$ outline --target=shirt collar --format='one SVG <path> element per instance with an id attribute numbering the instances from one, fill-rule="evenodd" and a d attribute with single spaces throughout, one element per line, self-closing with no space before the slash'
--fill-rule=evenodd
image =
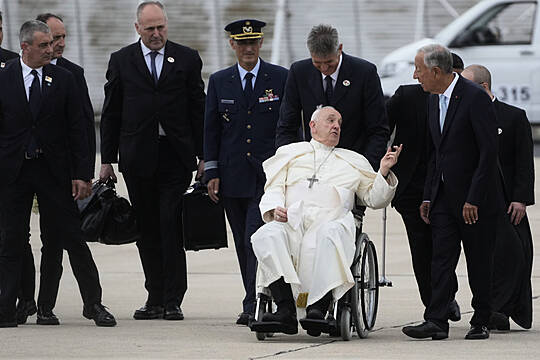
<path id="1" fill-rule="evenodd" d="M 40 78 L 42 77 L 42 73 L 43 67 L 41 67 L 34 69 L 31 68 L 27 65 L 26 65 L 22 59 L 21 57 L 20 60 L 20 61 L 22 69 L 23 78 L 25 78 L 30 74 L 32 70 L 36 70 L 37 71 Z"/>
<path id="2" fill-rule="evenodd" d="M 255 66 L 251 71 L 248 71 L 241 66 L 237 62 L 237 66 L 239 73 L 241 81 L 242 80 L 244 80 L 246 74 L 249 72 L 253 74 L 256 79 L 260 66 L 260 58 L 259 58 L 256 65 Z"/>
<path id="3" fill-rule="evenodd" d="M 498 99 L 497 98 L 495 95 L 492 100 L 492 102 L 494 102 Z"/>
<path id="4" fill-rule="evenodd" d="M 448 87 L 442 95 L 444 95 L 447 99 L 451 99 L 451 96 L 459 77 L 459 75 L 455 72 L 453 72 L 454 78 L 450 85 Z"/>
<path id="5" fill-rule="evenodd" d="M 310 141 L 310 142 L 314 149 L 321 149 L 329 151 L 333 149 L 335 147 L 328 146 L 312 138 Z"/>
<path id="6" fill-rule="evenodd" d="M 152 50 L 145 46 L 142 40 L 140 40 L 141 49 L 143 53 L 143 56 L 147 56 L 149 54 L 154 50 Z M 158 50 L 156 50 L 159 54 L 160 54 L 164 56 L 164 50 L 165 46 Z"/>
<path id="7" fill-rule="evenodd" d="M 335 72 L 330 75 L 329 75 L 332 79 L 332 80 L 337 82 L 337 77 L 338 79 L 339 72 L 342 62 L 342 54 L 340 54 L 339 62 L 337 67 L 336 68 Z M 325 79 L 326 75 L 324 75 L 321 71 L 321 73 L 323 80 Z"/>
<path id="8" fill-rule="evenodd" d="M 54 58 L 56 59 L 52 59 L 50 63 L 54 65 L 57 65 L 58 58 Z"/>

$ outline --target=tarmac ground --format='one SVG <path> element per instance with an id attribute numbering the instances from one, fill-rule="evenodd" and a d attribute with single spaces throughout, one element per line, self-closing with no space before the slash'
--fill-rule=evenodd
<path id="1" fill-rule="evenodd" d="M 512 322 L 510 332 L 492 332 L 489 341 L 465 341 L 464 337 L 469 328 L 471 295 L 468 284 L 463 253 L 457 269 L 459 284 L 457 299 L 461 307 L 462 321 L 450 324 L 449 338 L 443 341 L 413 340 L 402 334 L 401 327 L 422 321 L 423 310 L 412 271 L 410 256 L 405 230 L 399 214 L 389 207 L 387 224 L 386 275 L 393 283 L 393 287 L 380 289 L 377 323 L 367 339 L 360 339 L 356 336 L 349 342 L 327 336 L 310 337 L 301 328 L 298 335 L 277 335 L 260 342 L 249 329 L 235 324 L 244 293 L 231 234 L 228 249 L 188 252 L 188 291 L 182 306 L 185 316 L 183 321 L 150 320 L 140 321 L 132 319 L 133 311 L 143 305 L 146 298 L 143 275 L 136 245 L 108 246 L 92 242 L 90 247 L 99 270 L 103 291 L 103 302 L 117 318 L 118 326 L 111 328 L 100 328 L 82 317 L 82 301 L 68 261 L 68 257 L 64 255 L 64 272 L 55 311 L 61 322 L 61 326 L 40 326 L 35 324 L 35 315 L 29 318 L 27 323 L 16 328 L 0 329 L 0 358 L 62 358 L 241 359 L 434 359 L 540 359 L 540 324 L 536 316 L 531 330 L 524 330 Z M 382 247 L 382 211 L 367 210 L 364 229 L 376 244 L 381 267 Z M 40 240 L 39 235 L 39 216 L 31 215 L 31 241 L 39 277 Z M 539 314 L 540 265 L 537 251 L 535 258 L 532 281 L 534 314 Z M 527 208 L 536 248 L 540 246 L 540 236 L 535 236 L 540 230 L 540 208 L 536 205 Z M 117 191 L 126 197 L 125 186 L 121 180 Z M 536 158 L 537 179 L 540 161 Z"/>

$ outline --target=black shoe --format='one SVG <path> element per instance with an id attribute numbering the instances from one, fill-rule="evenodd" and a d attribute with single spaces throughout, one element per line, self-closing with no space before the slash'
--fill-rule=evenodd
<path id="1" fill-rule="evenodd" d="M 113 315 L 109 312 L 105 306 L 100 303 L 98 303 L 88 306 L 84 306 L 83 311 L 83 316 L 88 319 L 94 320 L 96 326 L 110 327 L 116 326 L 116 321 Z"/>
<path id="2" fill-rule="evenodd" d="M 306 317 L 307 319 L 322 320 L 326 319 L 325 318 L 325 314 L 319 309 L 315 307 L 311 307 L 310 309 L 309 306 L 307 310 Z"/>
<path id="3" fill-rule="evenodd" d="M 488 339 L 489 337 L 489 331 L 487 327 L 483 325 L 471 325 L 471 327 L 468 333 L 466 334 L 465 339 L 472 340 L 477 340 Z"/>
<path id="4" fill-rule="evenodd" d="M 18 326 L 17 322 L 16 317 L 13 317 L 13 319 L 8 319 L 0 318 L 0 328 L 16 327 Z"/>
<path id="5" fill-rule="evenodd" d="M 262 322 L 280 323 L 280 331 L 286 334 L 292 335 L 298 333 L 298 323 L 296 313 L 292 312 L 288 309 L 281 309 L 283 310 L 278 309 L 275 313 L 268 312 L 264 313 L 262 318 Z"/>
<path id="6" fill-rule="evenodd" d="M 451 321 L 456 322 L 461 320 L 461 317 L 460 308 L 456 300 L 455 299 L 449 304 L 448 311 L 448 319 Z"/>
<path id="7" fill-rule="evenodd" d="M 402 332 L 406 335 L 413 338 L 420 339 L 427 338 L 431 337 L 434 340 L 440 340 L 448 338 L 448 331 L 446 331 L 431 321 L 427 321 L 419 325 L 413 326 L 406 326 L 402 328 Z"/>
<path id="8" fill-rule="evenodd" d="M 27 317 L 32 315 L 36 313 L 37 312 L 37 308 L 35 300 L 31 299 L 32 300 L 25 300 L 19 299 L 16 309 L 16 319 L 18 324 L 22 324 L 26 323 L 27 319 Z"/>
<path id="9" fill-rule="evenodd" d="M 41 325 L 59 325 L 60 323 L 58 317 L 54 314 L 52 310 L 46 309 L 39 307 L 37 313 L 37 317 L 36 324 Z"/>
<path id="10" fill-rule="evenodd" d="M 163 318 L 164 313 L 164 309 L 163 306 L 157 305 L 151 305 L 145 304 L 144 306 L 134 312 L 134 316 L 133 314 L 134 319 L 139 320 L 159 319 Z"/>
<path id="11" fill-rule="evenodd" d="M 163 318 L 166 320 L 183 320 L 184 316 L 180 306 L 176 305 L 172 304 L 174 305 L 167 305 L 165 309 L 165 312 Z"/>
<path id="12" fill-rule="evenodd" d="M 238 315 L 238 320 L 237 318 L 236 324 L 241 325 L 245 325 L 247 326 L 250 320 L 251 321 L 253 319 L 254 315 L 250 313 L 244 312 L 242 312 L 242 313 Z"/>
<path id="13" fill-rule="evenodd" d="M 509 317 L 502 313 L 497 312 L 493 312 L 490 318 L 488 326 L 488 330 L 492 330 L 509 331 L 510 329 Z"/>

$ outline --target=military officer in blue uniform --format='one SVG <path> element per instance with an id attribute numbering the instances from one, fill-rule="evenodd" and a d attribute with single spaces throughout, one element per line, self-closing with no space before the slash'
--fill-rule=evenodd
<path id="1" fill-rule="evenodd" d="M 224 29 L 230 33 L 229 42 L 237 57 L 237 63 L 211 75 L 208 86 L 204 124 L 204 144 L 205 178 L 208 182 L 208 192 L 213 201 L 222 201 L 232 230 L 246 296 L 243 300 L 243 312 L 238 316 L 237 324 L 246 325 L 256 309 L 255 284 L 257 263 L 250 241 L 251 236 L 263 223 L 258 206 L 266 182 L 261 163 L 275 153 L 274 139 L 281 101 L 288 72 L 285 68 L 268 63 L 258 57 L 263 41 L 262 29 L 266 24 L 261 21 L 248 19 L 231 22 Z"/>

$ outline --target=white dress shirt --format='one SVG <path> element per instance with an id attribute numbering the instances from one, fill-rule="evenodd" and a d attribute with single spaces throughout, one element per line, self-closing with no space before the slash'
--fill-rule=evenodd
<path id="1" fill-rule="evenodd" d="M 445 96 L 446 100 L 447 108 L 448 110 L 451 101 L 452 95 L 452 93 L 458 80 L 459 76 L 456 72 L 453 72 L 454 78 L 450 85 L 448 87 L 441 95 Z"/>
<path id="2" fill-rule="evenodd" d="M 159 54 L 156 55 L 155 62 L 157 77 L 159 79 L 163 67 L 164 55 L 164 47 L 155 51 Z M 141 39 L 140 43 L 142 52 L 148 69 L 151 75 L 152 72 L 151 63 L 151 55 L 152 50 L 145 46 Z M 160 136 L 166 136 L 166 134 L 160 123 L 158 123 L 158 130 Z"/>
<path id="3" fill-rule="evenodd" d="M 336 85 L 342 61 L 342 55 L 341 53 L 338 65 L 335 71 L 335 72 L 330 75 L 329 75 L 332 79 L 332 85 L 334 89 Z M 325 79 L 327 75 L 324 75 L 321 71 L 321 74 L 323 82 L 323 88 L 325 92 L 326 90 L 326 83 Z"/>
<path id="4" fill-rule="evenodd" d="M 252 89 L 254 89 L 256 80 L 260 66 L 260 58 L 259 58 L 256 65 L 255 66 L 251 71 L 248 71 L 241 67 L 240 64 L 237 64 L 238 69 L 242 85 L 242 89 L 245 89 L 246 80 L 245 77 L 248 72 L 254 75 L 252 78 Z"/>
<path id="5" fill-rule="evenodd" d="M 20 58 L 20 64 L 21 62 L 23 80 L 26 93 L 27 100 L 29 101 L 30 88 L 32 83 L 34 79 L 34 76 L 30 73 L 33 69 L 28 66 L 23 62 L 22 58 Z M 42 72 L 44 67 L 40 67 L 35 69 L 37 71 L 40 84 L 40 88 L 41 87 L 43 79 Z"/>

